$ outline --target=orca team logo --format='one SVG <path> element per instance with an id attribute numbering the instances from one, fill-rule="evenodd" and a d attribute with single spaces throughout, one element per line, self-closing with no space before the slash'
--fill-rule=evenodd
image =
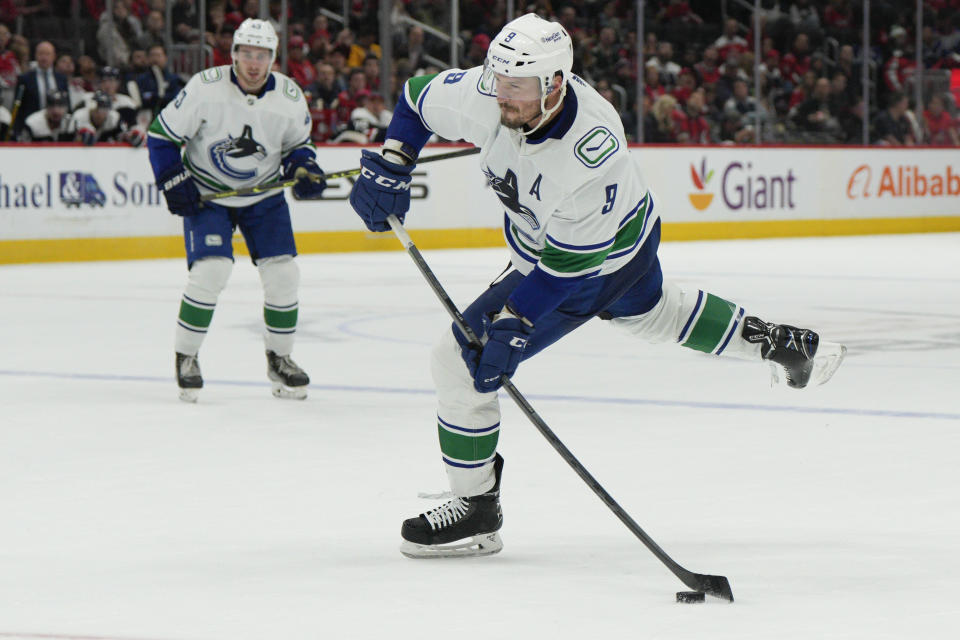
<path id="1" fill-rule="evenodd" d="M 699 211 L 705 210 L 711 203 L 715 194 L 706 191 L 706 188 L 715 173 L 712 169 L 707 173 L 706 158 L 702 158 L 699 174 L 693 164 L 690 165 L 692 180 L 697 192 L 687 194 L 692 205 Z"/>
<path id="2" fill-rule="evenodd" d="M 490 185 L 505 207 L 520 216 L 535 230 L 540 228 L 540 224 L 532 210 L 520 203 L 517 178 L 514 172 L 508 168 L 504 177 L 499 177 L 488 167 L 484 167 L 483 171 L 487 178 Z"/>
<path id="3" fill-rule="evenodd" d="M 257 167 L 267 156 L 265 147 L 254 139 L 251 125 L 244 125 L 241 135 L 235 138 L 231 135 L 224 139 L 214 142 L 210 147 L 209 152 L 212 163 L 220 172 L 229 177 L 238 180 L 249 180 L 257 175 Z"/>
<path id="4" fill-rule="evenodd" d="M 62 203 L 69 207 L 79 207 L 85 203 L 93 207 L 103 207 L 106 202 L 106 196 L 91 173 L 71 171 L 60 173 L 60 198 Z"/>

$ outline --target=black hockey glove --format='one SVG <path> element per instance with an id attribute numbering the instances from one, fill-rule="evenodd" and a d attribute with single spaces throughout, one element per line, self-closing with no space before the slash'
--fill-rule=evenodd
<path id="1" fill-rule="evenodd" d="M 484 331 L 488 339 L 479 354 L 475 349 L 465 349 L 463 355 L 469 370 L 474 379 L 474 388 L 481 393 L 495 392 L 502 385 L 501 376 L 512 377 L 520 364 L 529 337 L 534 328 L 528 321 L 505 310 L 493 317 L 484 316 Z"/>
<path id="2" fill-rule="evenodd" d="M 306 158 L 300 157 L 291 160 L 284 167 L 284 179 L 288 180 L 296 178 L 297 182 L 293 185 L 293 194 L 296 199 L 319 199 L 327 185 L 324 177 L 324 173 L 313 158 Z"/>
<path id="3" fill-rule="evenodd" d="M 381 155 L 368 150 L 362 150 L 361 172 L 350 194 L 350 204 L 362 219 L 369 230 L 378 232 L 391 230 L 386 218 L 392 214 L 402 222 L 410 205 L 410 189 L 411 175 L 414 165 L 405 166 L 388 161 Z"/>
<path id="4" fill-rule="evenodd" d="M 157 182 L 159 189 L 164 193 L 169 211 L 173 214 L 188 217 L 197 214 L 200 210 L 200 195 L 194 181 L 181 162 L 177 162 L 161 175 Z"/>

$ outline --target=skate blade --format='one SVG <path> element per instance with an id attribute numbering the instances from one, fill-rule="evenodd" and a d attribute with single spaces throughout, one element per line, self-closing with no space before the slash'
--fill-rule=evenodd
<path id="1" fill-rule="evenodd" d="M 829 381 L 841 364 L 847 352 L 847 347 L 836 343 L 821 341 L 814 359 L 814 367 L 808 384 L 821 385 Z"/>
<path id="2" fill-rule="evenodd" d="M 189 403 L 196 403 L 198 399 L 199 395 L 199 389 L 193 388 L 181 388 L 179 391 L 179 399 L 184 402 Z"/>
<path id="3" fill-rule="evenodd" d="M 502 541 L 497 532 L 479 534 L 456 542 L 439 545 L 423 545 L 404 540 L 399 549 L 404 556 L 415 559 L 449 558 L 460 557 L 474 557 L 492 555 L 501 551 L 503 547 Z"/>
<path id="4" fill-rule="evenodd" d="M 287 399 L 304 400 L 307 396 L 307 390 L 306 386 L 298 387 L 289 387 L 277 382 L 272 382 L 272 393 L 276 398 Z"/>

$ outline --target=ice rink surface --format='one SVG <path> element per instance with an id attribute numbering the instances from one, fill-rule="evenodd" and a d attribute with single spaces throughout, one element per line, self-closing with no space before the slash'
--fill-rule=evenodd
<path id="1" fill-rule="evenodd" d="M 294 356 L 314 379 L 306 402 L 282 401 L 269 395 L 261 337 L 262 297 L 256 270 L 240 257 L 199 357 L 207 384 L 197 405 L 179 403 L 173 377 L 173 329 L 186 271 L 182 260 L 0 266 L 0 638 L 183 640 L 406 638 L 864 639 L 957 638 L 960 618 L 955 579 L 960 569 L 960 234 L 873 237 L 664 244 L 660 257 L 667 276 L 733 300 L 764 319 L 807 326 L 849 346 L 849 357 L 829 385 L 803 391 L 770 386 L 767 366 L 707 356 L 671 345 L 645 345 L 596 320 L 522 366 L 514 380 L 555 432 L 651 537 L 688 570 L 728 576 L 737 602 L 677 605 L 673 593 L 686 589 L 599 501 L 504 395 L 500 449 L 505 457 L 503 553 L 487 558 L 415 561 L 398 554 L 400 521 L 435 505 L 416 492 L 447 488 L 439 457 L 428 358 L 430 345 L 449 320 L 405 253 L 302 256 L 301 324 Z M 495 277 L 508 260 L 504 250 L 425 251 L 427 259 L 456 302 L 463 307 Z"/>

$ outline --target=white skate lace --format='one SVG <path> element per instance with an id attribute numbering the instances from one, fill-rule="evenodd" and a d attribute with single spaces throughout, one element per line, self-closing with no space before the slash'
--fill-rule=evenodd
<path id="1" fill-rule="evenodd" d="M 433 530 L 441 529 L 452 525 L 467 513 L 469 502 L 462 498 L 454 498 L 454 499 L 437 508 L 422 514 L 428 522 Z"/>

